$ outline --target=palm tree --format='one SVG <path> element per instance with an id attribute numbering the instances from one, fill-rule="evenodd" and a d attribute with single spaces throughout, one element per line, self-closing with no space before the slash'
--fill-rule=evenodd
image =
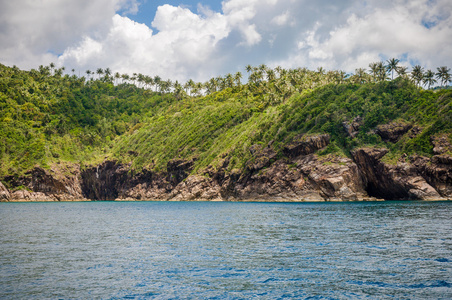
<path id="1" fill-rule="evenodd" d="M 63 72 L 65 69 L 66 68 L 62 67 L 61 68 L 54 70 L 54 76 L 56 77 L 60 77 L 62 76 Z"/>
<path id="2" fill-rule="evenodd" d="M 176 82 L 174 84 L 174 94 L 176 98 L 177 99 L 179 100 L 183 98 L 185 93 L 183 88 L 181 84 L 176 80 Z"/>
<path id="3" fill-rule="evenodd" d="M 346 72 L 344 71 L 336 71 L 335 77 L 337 85 L 338 84 L 342 84 L 346 78 Z"/>
<path id="4" fill-rule="evenodd" d="M 431 89 L 429 88 L 437 81 L 434 78 L 435 74 L 432 70 L 428 70 L 423 76 L 423 81 L 424 85 L 427 85 L 427 89 Z"/>
<path id="5" fill-rule="evenodd" d="M 104 72 L 105 71 L 101 68 L 98 68 L 96 71 L 96 72 L 99 76 L 99 80 L 100 78 L 100 77 Z"/>
<path id="6" fill-rule="evenodd" d="M 268 67 L 264 64 L 260 64 L 262 65 L 258 65 L 260 66 L 258 67 L 261 72 L 262 70 L 262 73 L 266 72 L 267 68 Z"/>
<path id="7" fill-rule="evenodd" d="M 119 72 L 117 72 L 114 74 L 115 82 L 116 84 L 117 82 L 117 80 L 121 78 L 121 76 Z"/>
<path id="8" fill-rule="evenodd" d="M 451 78 L 450 69 L 446 67 L 448 66 L 440 66 L 442 67 L 438 67 L 437 70 L 436 76 L 440 81 L 441 79 L 441 87 L 442 87 L 446 84 L 451 81 Z"/>
<path id="9" fill-rule="evenodd" d="M 90 75 L 93 73 L 89 70 L 86 70 L 87 77 L 88 81 L 90 79 Z"/>
<path id="10" fill-rule="evenodd" d="M 234 80 L 237 87 L 240 87 L 241 85 L 242 73 L 240 72 L 236 72 L 234 76 Z"/>
<path id="11" fill-rule="evenodd" d="M 191 79 L 189 79 L 184 85 L 184 87 L 186 91 L 186 93 L 190 95 L 191 97 L 192 95 L 192 90 L 195 84 L 193 80 Z"/>
<path id="12" fill-rule="evenodd" d="M 106 68 L 104 71 L 105 76 L 108 81 L 110 80 L 111 71 L 110 68 Z"/>
<path id="13" fill-rule="evenodd" d="M 122 83 L 124 83 L 124 82 L 129 80 L 130 78 L 131 77 L 127 74 L 122 74 L 121 77 L 122 79 Z"/>
<path id="14" fill-rule="evenodd" d="M 154 82 L 152 77 L 146 75 L 145 77 L 144 75 L 144 82 L 146 87 L 150 88 L 153 84 Z"/>
<path id="15" fill-rule="evenodd" d="M 139 73 L 137 76 L 138 80 L 137 78 L 139 84 L 143 85 L 141 86 L 143 87 L 145 83 L 145 76 L 143 74 Z"/>
<path id="16" fill-rule="evenodd" d="M 373 80 L 375 83 L 378 73 L 378 62 L 372 62 L 374 63 L 370 63 L 369 65 L 370 71 L 371 76 L 372 74 Z"/>
<path id="17" fill-rule="evenodd" d="M 268 70 L 267 68 L 266 74 L 267 80 L 270 82 L 274 81 L 276 79 L 276 75 L 274 70 L 269 68 Z"/>
<path id="18" fill-rule="evenodd" d="M 232 88 L 234 84 L 234 79 L 232 75 L 232 73 L 231 75 L 230 73 L 226 75 L 226 81 L 227 87 Z"/>
<path id="19" fill-rule="evenodd" d="M 161 81 L 162 81 L 160 76 L 157 75 L 155 76 L 153 81 L 155 86 L 156 86 L 155 91 L 160 91 L 161 87 Z"/>
<path id="20" fill-rule="evenodd" d="M 172 81 L 168 79 L 168 80 L 161 81 L 160 84 L 160 89 L 162 93 L 168 93 L 171 89 L 172 85 Z"/>
<path id="21" fill-rule="evenodd" d="M 385 81 L 387 78 L 387 70 L 384 64 L 384 62 L 380 61 L 379 63 L 378 61 L 376 68 L 377 66 L 377 72 L 378 80 L 381 81 Z"/>
<path id="22" fill-rule="evenodd" d="M 326 74 L 325 73 L 325 69 L 322 67 L 318 67 L 317 70 L 318 73 L 322 75 Z"/>
<path id="23" fill-rule="evenodd" d="M 408 68 L 404 66 L 399 66 L 396 70 L 396 71 L 398 75 L 398 76 L 402 77 L 406 77 Z"/>
<path id="24" fill-rule="evenodd" d="M 54 72 L 55 65 L 52 61 L 49 65 L 50 68 L 53 76 Z"/>
<path id="25" fill-rule="evenodd" d="M 391 72 L 391 80 L 393 80 L 394 71 L 396 71 L 398 67 L 398 63 L 401 61 L 398 59 L 393 58 L 389 60 L 387 60 L 388 65 L 387 66 L 388 73 L 389 72 Z"/>
<path id="26" fill-rule="evenodd" d="M 423 72 L 424 74 L 423 68 L 419 65 L 415 65 L 413 68 L 412 73 L 411 71 L 411 76 L 416 85 L 420 86 L 420 84 L 423 78 Z"/>
<path id="27" fill-rule="evenodd" d="M 204 83 L 204 85 L 206 88 L 206 92 L 207 94 L 211 94 L 215 92 L 216 92 L 217 88 L 217 83 L 215 78 L 211 78 L 210 80 Z"/>
<path id="28" fill-rule="evenodd" d="M 364 68 L 359 68 L 355 70 L 355 74 L 354 79 L 355 83 L 357 83 L 361 84 L 366 82 L 366 77 L 367 73 L 366 73 Z"/>

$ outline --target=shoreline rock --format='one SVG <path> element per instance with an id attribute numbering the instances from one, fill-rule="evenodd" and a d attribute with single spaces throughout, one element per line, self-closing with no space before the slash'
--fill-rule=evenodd
<path id="1" fill-rule="evenodd" d="M 130 164 L 122 164 L 112 160 L 81 170 L 79 165 L 56 165 L 47 170 L 37 166 L 21 177 L 8 176 L 2 179 L 11 190 L 0 182 L 0 201 L 88 201 L 92 200 L 127 201 L 250 201 L 273 202 L 375 201 L 383 199 L 440 201 L 452 199 L 452 157 L 446 153 L 437 154 L 430 158 L 419 156 L 404 157 L 394 165 L 387 164 L 381 160 L 389 151 L 383 148 L 358 148 L 351 152 L 352 159 L 335 155 L 318 156 L 315 152 L 327 146 L 330 138 L 327 134 L 318 136 L 298 137 L 285 149 L 286 156 L 278 159 L 270 143 L 266 147 L 255 145 L 251 147 L 250 151 L 254 158 L 243 171 L 234 170 L 226 172 L 230 160 L 225 156 L 222 164 L 216 169 L 210 166 L 198 174 L 191 174 L 195 161 L 173 160 L 168 162 L 166 170 L 158 173 L 145 169 L 138 172 L 132 169 Z M 441 146 L 446 144 L 441 140 Z"/>

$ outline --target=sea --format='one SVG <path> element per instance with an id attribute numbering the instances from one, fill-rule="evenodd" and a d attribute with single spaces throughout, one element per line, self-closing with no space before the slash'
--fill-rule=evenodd
<path id="1" fill-rule="evenodd" d="M 452 299 L 452 202 L 407 202 L 397 201 L 375 202 L 311 203 L 203 202 L 102 202 L 0 203 L 0 299 L 448 299 Z"/>

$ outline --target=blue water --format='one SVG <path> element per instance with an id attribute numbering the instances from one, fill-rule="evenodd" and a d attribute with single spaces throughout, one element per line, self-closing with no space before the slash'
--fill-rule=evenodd
<path id="1" fill-rule="evenodd" d="M 305 299 L 421 298 L 429 299 L 452 299 L 452 202 L 305 203 L 130 202 L 81 202 L 77 203 L 0 203 L 0 299 L 111 299 Z"/>

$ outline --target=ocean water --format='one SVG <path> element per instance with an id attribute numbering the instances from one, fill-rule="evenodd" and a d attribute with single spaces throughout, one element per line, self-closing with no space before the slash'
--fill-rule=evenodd
<path id="1" fill-rule="evenodd" d="M 452 299 L 452 202 L 306 203 L 242 203 L 208 202 L 69 202 L 63 203 L 0 203 L 0 299 L 295 299 Z"/>

